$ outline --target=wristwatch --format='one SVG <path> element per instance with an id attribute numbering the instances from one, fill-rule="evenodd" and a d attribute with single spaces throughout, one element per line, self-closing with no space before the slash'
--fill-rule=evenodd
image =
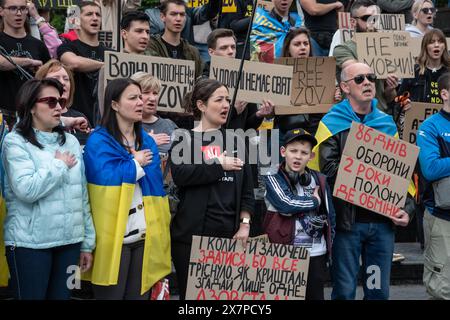
<path id="1" fill-rule="evenodd" d="M 240 221 L 240 223 L 245 224 L 250 224 L 250 218 L 241 218 Z"/>

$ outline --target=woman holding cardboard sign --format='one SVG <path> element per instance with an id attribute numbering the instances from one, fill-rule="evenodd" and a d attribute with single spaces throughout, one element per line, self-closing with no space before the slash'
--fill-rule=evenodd
<path id="1" fill-rule="evenodd" d="M 179 197 L 180 201 L 177 212 L 172 221 L 171 231 L 172 247 L 172 256 L 176 271 L 180 293 L 180 299 L 185 299 L 192 239 L 193 235 L 238 239 L 246 243 L 250 230 L 250 219 L 254 209 L 253 183 L 250 165 L 240 160 L 246 155 L 239 155 L 240 150 L 245 152 L 245 147 L 238 136 L 220 129 L 226 122 L 230 107 L 228 90 L 222 83 L 212 79 L 201 79 L 194 87 L 193 91 L 185 97 L 183 104 L 188 112 L 192 112 L 195 118 L 200 119 L 199 124 L 191 131 L 183 131 L 182 135 L 177 136 L 170 152 L 169 160 L 173 179 L 179 190 Z M 237 150 L 238 154 L 234 155 Z"/>
<path id="2" fill-rule="evenodd" d="M 315 135 L 319 123 L 324 114 L 318 113 L 313 114 L 283 115 L 276 116 L 275 119 L 274 127 L 280 129 L 280 141 L 283 141 L 283 135 L 288 131 L 297 128 L 302 128 L 312 135 Z M 286 37 L 282 51 L 282 57 L 303 58 L 313 57 L 311 46 L 311 38 L 309 30 L 305 28 L 297 28 L 290 31 Z M 336 88 L 335 97 L 335 101 L 337 102 L 341 100 L 341 93 L 339 88 Z"/>

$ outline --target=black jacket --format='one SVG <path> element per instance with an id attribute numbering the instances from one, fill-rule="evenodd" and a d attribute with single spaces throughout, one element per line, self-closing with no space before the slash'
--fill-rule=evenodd
<path id="1" fill-rule="evenodd" d="M 319 161 L 320 171 L 328 177 L 328 183 L 332 191 L 333 190 L 336 179 L 340 161 L 345 145 L 348 136 L 349 130 L 345 130 L 329 138 L 320 144 L 319 149 Z M 336 229 L 349 231 L 354 223 L 355 222 L 356 206 L 350 203 L 335 197 L 333 197 L 333 202 L 336 214 Z M 402 209 L 409 214 L 411 221 L 415 208 L 415 201 L 408 195 L 405 205 L 406 206 Z"/>
<path id="2" fill-rule="evenodd" d="M 185 136 L 174 143 L 170 152 L 170 156 L 169 161 L 173 180 L 179 189 L 178 193 L 180 200 L 177 212 L 172 220 L 171 229 L 171 235 L 172 241 L 181 242 L 190 244 L 192 240 L 192 235 L 203 235 L 205 218 L 211 186 L 223 177 L 224 171 L 220 164 L 207 164 L 203 162 L 202 164 L 175 164 L 173 160 L 173 156 L 177 155 L 180 147 L 179 144 L 184 142 L 190 149 L 190 163 L 194 163 L 194 152 L 201 152 L 201 150 L 194 150 L 193 135 L 193 131 L 190 131 L 190 139 Z M 247 211 L 253 215 L 254 209 L 253 182 L 250 165 L 246 162 L 241 171 L 235 171 L 236 195 L 236 213 L 234 229 L 236 233 L 239 227 L 240 211 Z M 244 143 L 239 139 L 233 139 L 234 145 L 232 150 L 238 150 L 237 143 Z M 226 140 L 224 131 L 222 130 L 223 140 L 225 143 Z"/>

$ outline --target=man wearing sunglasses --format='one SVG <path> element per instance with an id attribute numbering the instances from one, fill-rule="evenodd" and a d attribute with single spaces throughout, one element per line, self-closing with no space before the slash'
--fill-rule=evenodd
<path id="1" fill-rule="evenodd" d="M 0 15 L 3 21 L 4 28 L 0 35 L 0 50 L 11 57 L 14 62 L 23 68 L 29 73 L 33 75 L 37 68 L 49 60 L 50 56 L 47 48 L 43 42 L 27 34 L 25 27 L 28 11 L 26 0 L 0 0 Z M 3 94 L 0 95 L 0 110 L 3 114 L 9 126 L 15 123 L 15 93 L 27 79 L 18 71 L 14 65 L 9 62 L 2 56 L 0 56 L 0 87 Z"/>
<path id="2" fill-rule="evenodd" d="M 356 0 L 353 4 L 350 11 L 352 24 L 354 24 L 356 32 L 375 32 L 374 19 L 368 19 L 372 16 L 380 13 L 379 7 L 369 0 Z M 376 91 L 376 97 L 378 101 L 378 108 L 383 111 L 389 114 L 392 114 L 392 109 L 387 105 L 396 97 L 396 91 L 399 81 L 398 77 L 393 74 L 389 74 L 385 80 L 379 79 L 375 81 Z M 356 46 L 356 41 L 350 40 L 342 44 L 335 47 L 333 55 L 336 59 L 337 73 L 337 78 L 338 80 L 342 69 L 349 65 L 358 61 Z"/>
<path id="3" fill-rule="evenodd" d="M 405 226 L 410 222 L 409 214 L 414 211 L 414 200 L 408 197 L 405 207 L 394 216 L 389 218 L 337 198 L 332 198 L 336 213 L 336 233 L 332 250 L 333 254 L 332 273 L 333 284 L 332 299 L 355 299 L 361 255 L 363 266 L 363 279 L 364 299 L 384 300 L 389 298 L 389 291 L 391 264 L 394 247 L 394 225 Z M 313 150 L 319 153 L 318 162 L 321 172 L 327 175 L 331 190 L 333 190 L 343 150 L 345 146 L 352 121 L 362 123 L 393 137 L 398 132 L 392 117 L 380 111 L 377 107 L 375 84 L 376 76 L 368 65 L 361 63 L 354 63 L 344 69 L 341 74 L 341 90 L 345 93 L 347 98 L 338 104 L 334 105 L 322 119 L 316 137 L 318 141 L 318 148 Z M 373 284 L 374 269 L 380 271 L 375 274 L 377 281 Z"/>

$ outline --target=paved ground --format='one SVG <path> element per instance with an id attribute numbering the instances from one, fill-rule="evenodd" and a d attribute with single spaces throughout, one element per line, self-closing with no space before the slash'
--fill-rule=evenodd
<path id="1" fill-rule="evenodd" d="M 390 287 L 390 300 L 427 300 L 431 299 L 431 296 L 427 294 L 425 287 L 422 285 L 395 285 Z M 360 301 L 363 297 L 362 287 L 358 287 L 357 292 L 356 299 Z M 329 301 L 331 294 L 331 288 L 325 288 L 325 299 Z"/>

